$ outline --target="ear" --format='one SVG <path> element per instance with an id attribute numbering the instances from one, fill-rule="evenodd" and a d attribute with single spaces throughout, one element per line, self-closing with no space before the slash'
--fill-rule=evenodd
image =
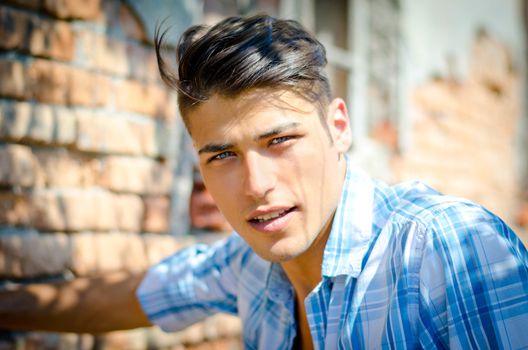
<path id="1" fill-rule="evenodd" d="M 349 118 L 345 102 L 340 98 L 336 98 L 328 106 L 327 122 L 334 142 L 334 145 L 340 153 L 346 153 L 352 144 L 352 131 L 351 133 Z"/>

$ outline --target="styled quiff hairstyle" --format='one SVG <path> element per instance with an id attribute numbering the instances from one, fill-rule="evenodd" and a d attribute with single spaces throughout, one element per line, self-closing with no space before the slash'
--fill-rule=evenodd
<path id="1" fill-rule="evenodd" d="M 214 94 L 226 97 L 235 97 L 244 92 L 256 88 L 288 88 L 312 103 L 317 104 L 322 113 L 330 98 L 330 87 L 324 69 L 327 62 L 325 49 L 322 44 L 296 21 L 276 19 L 266 15 L 257 15 L 252 17 L 230 17 L 209 28 L 200 25 L 192 26 L 184 32 L 178 44 L 177 51 L 178 75 L 174 74 L 168 67 L 161 55 L 161 51 L 167 31 L 162 32 L 157 28 L 155 39 L 157 59 L 161 77 L 169 86 L 177 90 L 179 109 L 184 118 L 192 108 L 207 100 Z"/>

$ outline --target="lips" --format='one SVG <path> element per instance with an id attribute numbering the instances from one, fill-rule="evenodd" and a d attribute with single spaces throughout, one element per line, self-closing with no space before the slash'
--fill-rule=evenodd
<path id="1" fill-rule="evenodd" d="M 293 215 L 293 212 L 298 208 L 294 207 L 289 208 L 271 209 L 263 211 L 259 211 L 252 215 L 248 221 L 251 226 L 258 231 L 270 233 L 283 230 L 287 225 L 289 221 Z"/>
<path id="2" fill-rule="evenodd" d="M 283 210 L 272 212 L 268 214 L 265 214 L 261 216 L 258 216 L 252 219 L 253 220 L 260 222 L 264 222 L 284 215 L 288 210 L 284 209 L 286 210 Z"/>

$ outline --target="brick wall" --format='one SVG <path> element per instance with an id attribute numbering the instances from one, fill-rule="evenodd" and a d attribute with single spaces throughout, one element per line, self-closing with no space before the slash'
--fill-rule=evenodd
<path id="1" fill-rule="evenodd" d="M 392 164 L 396 179 L 421 178 L 442 192 L 469 198 L 485 206 L 502 217 L 519 232 L 524 241 L 528 243 L 528 206 L 527 179 L 522 176 L 526 171 L 526 151 L 523 145 L 527 134 L 523 127 L 523 73 L 514 64 L 508 48 L 483 32 L 476 36 L 473 47 L 467 49 L 470 60 L 468 75 L 461 80 L 446 76 L 438 77 L 412 91 L 410 101 L 413 110 L 410 147 L 400 156 L 395 157 Z M 381 138 L 394 134 L 390 133 L 379 133 Z"/>
<path id="2" fill-rule="evenodd" d="M 117 0 L 11 0 L 0 3 L 0 287 L 13 283 L 94 275 L 115 270 L 142 270 L 186 244 L 168 235 L 174 161 L 174 139 L 178 138 L 176 98 L 160 81 L 153 49 L 144 32 L 142 24 L 126 4 Z M 0 347 L 35 348 L 147 348 L 195 346 L 213 346 L 218 349 L 239 347 L 240 326 L 236 319 L 217 316 L 182 333 L 164 335 L 155 329 L 119 332 L 97 337 L 84 335 L 39 333 L 0 333 Z"/>

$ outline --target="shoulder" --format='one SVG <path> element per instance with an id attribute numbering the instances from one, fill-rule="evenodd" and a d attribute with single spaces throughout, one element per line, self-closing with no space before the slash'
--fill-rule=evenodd
<path id="1" fill-rule="evenodd" d="M 443 194 L 433 189 L 424 183 L 417 181 L 410 181 L 390 188 L 395 198 L 390 216 L 393 221 L 406 223 L 413 222 L 430 231 L 440 232 L 463 231 L 472 227 L 492 226 L 501 231 L 511 231 L 507 225 L 497 216 L 482 206 L 467 199 Z"/>
<path id="2" fill-rule="evenodd" d="M 499 281 L 510 284 L 528 278 L 528 254 L 522 242 L 512 229 L 499 217 L 482 206 L 466 199 L 441 194 L 426 187 L 422 190 L 413 190 L 406 193 L 402 198 L 398 207 L 393 211 L 399 222 L 412 222 L 418 233 L 415 238 L 421 241 L 417 243 L 421 270 L 422 283 L 428 281 L 436 285 L 455 283 L 469 287 L 478 282 L 487 288 L 492 288 L 492 284 Z M 528 286 L 523 281 L 524 289 Z"/>
<path id="3" fill-rule="evenodd" d="M 394 219 L 402 222 L 411 221 L 415 222 L 424 226 L 429 227 L 438 215 L 446 210 L 453 209 L 456 211 L 464 211 L 470 207 L 480 207 L 473 203 L 465 199 L 442 194 L 424 183 L 419 181 L 408 181 L 391 187 L 391 191 L 396 199 L 393 206 L 392 215 Z"/>
<path id="4" fill-rule="evenodd" d="M 389 217 L 389 223 L 405 227 L 414 227 L 423 239 L 425 253 L 432 250 L 437 252 L 442 251 L 446 259 L 453 256 L 454 252 L 460 252 L 462 260 L 464 254 L 470 252 L 476 255 L 478 259 L 484 258 L 488 251 L 497 251 L 497 247 L 502 247 L 501 254 L 511 254 L 528 266 L 528 259 L 525 247 L 517 236 L 503 220 L 482 206 L 466 199 L 442 194 L 426 185 L 417 181 L 403 183 L 390 188 L 392 195 L 397 200 L 392 200 L 393 205 Z M 402 230 L 398 234 L 403 234 L 410 230 Z"/>

